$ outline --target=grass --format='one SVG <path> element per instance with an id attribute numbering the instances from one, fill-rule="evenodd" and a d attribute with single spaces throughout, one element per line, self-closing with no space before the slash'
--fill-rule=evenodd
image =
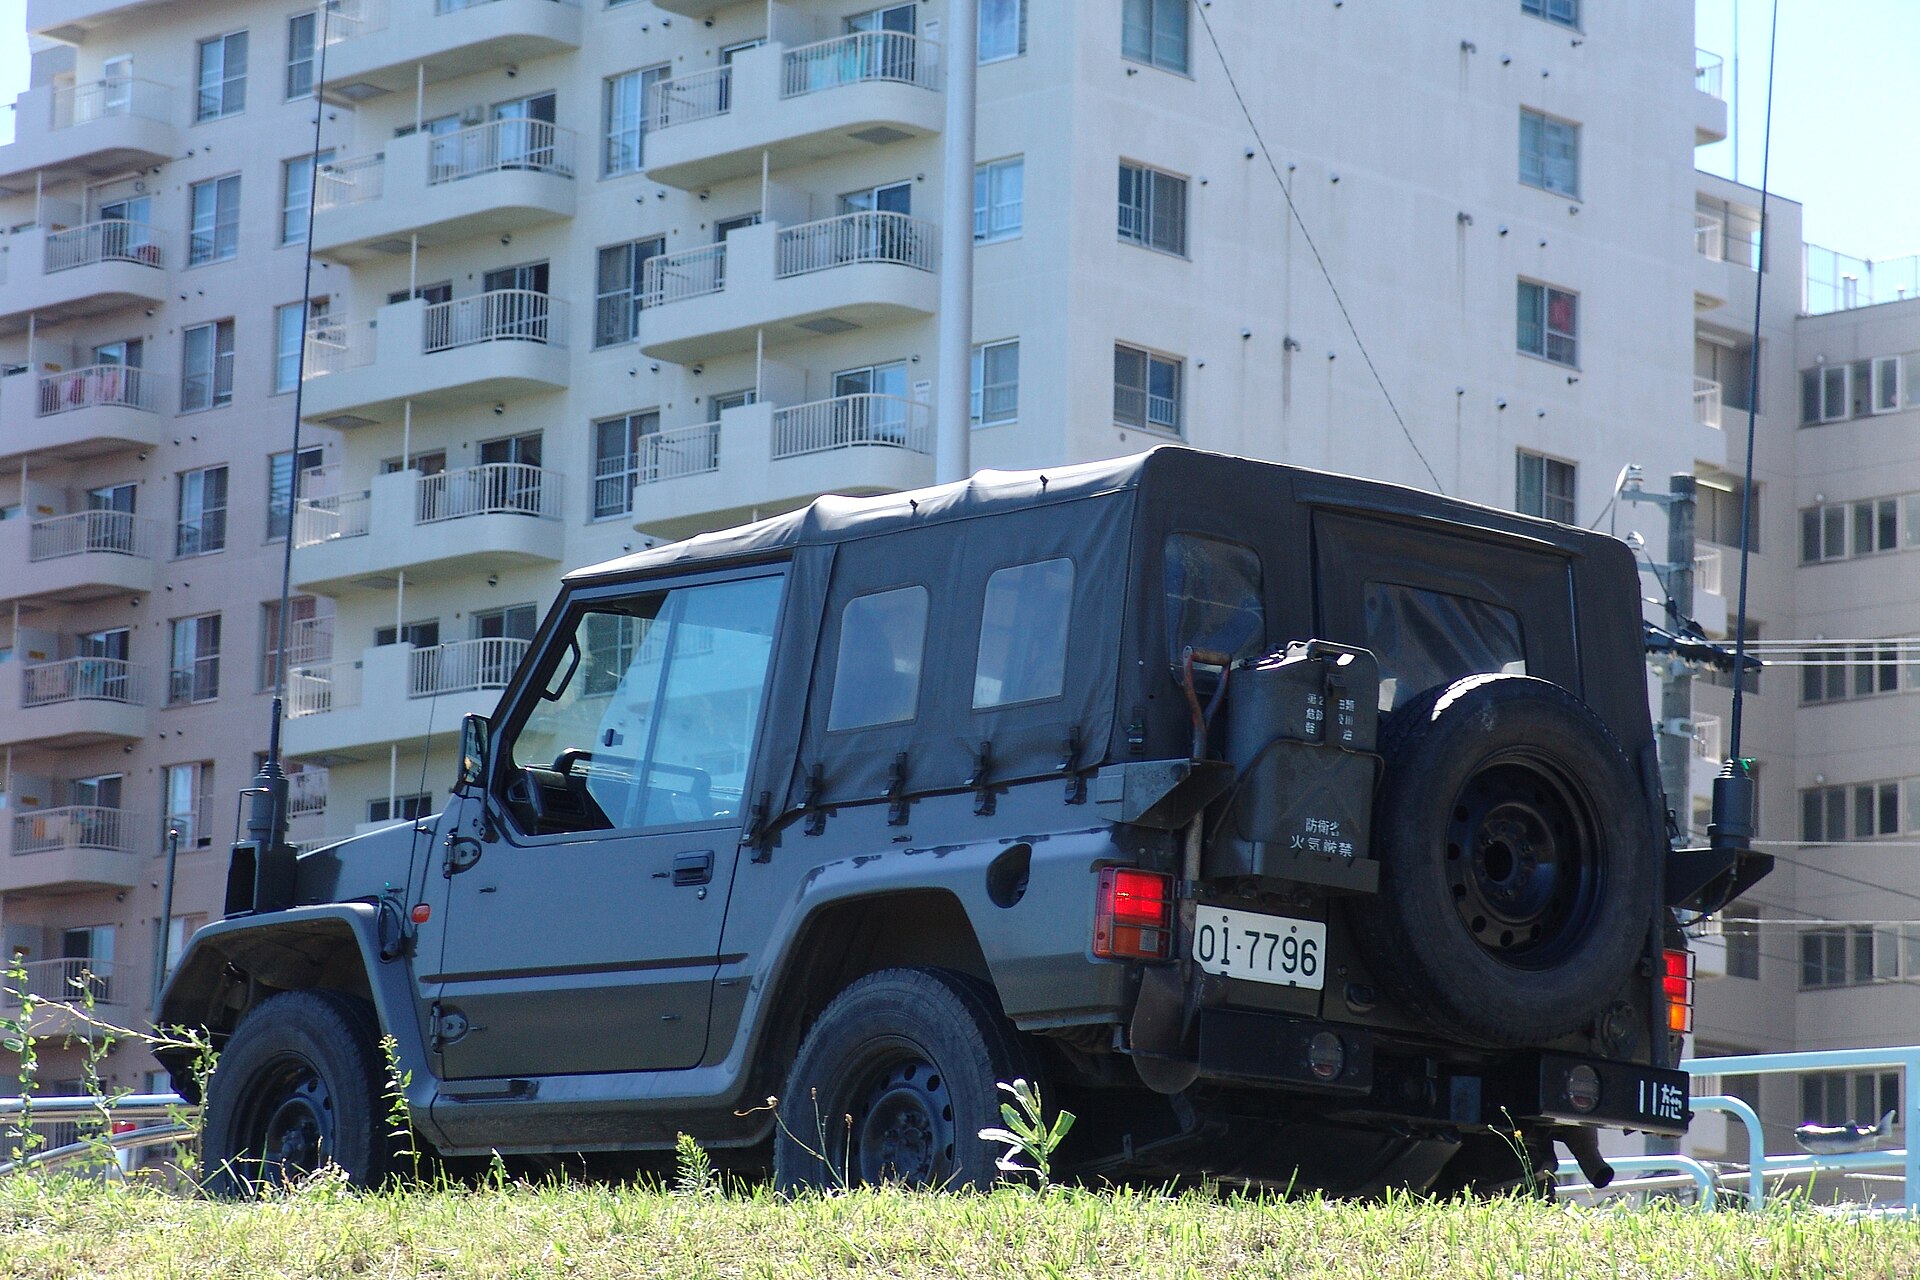
<path id="1" fill-rule="evenodd" d="M 0 1277 L 145 1277 L 260 1277 L 644 1277 L 809 1280 L 816 1277 L 1194 1278 L 1309 1275 L 1374 1280 L 1510 1280 L 1516 1277 L 1806 1277 L 1908 1277 L 1920 1274 L 1920 1223 L 1838 1218 L 1787 1203 L 1757 1215 L 1676 1207 L 1586 1209 L 1529 1202 L 1432 1203 L 1401 1197 L 1369 1204 L 1007 1189 L 988 1195 L 934 1196 L 885 1190 L 784 1201 L 766 1192 L 689 1196 L 632 1187 L 510 1184 L 475 1190 L 410 1190 L 362 1196 L 326 1178 L 253 1204 L 184 1199 L 139 1186 L 39 1177 L 0 1180 Z"/>

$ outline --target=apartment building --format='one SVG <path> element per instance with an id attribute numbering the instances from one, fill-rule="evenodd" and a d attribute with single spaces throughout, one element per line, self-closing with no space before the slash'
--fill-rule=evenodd
<path id="1" fill-rule="evenodd" d="M 789 509 L 825 492 L 883 493 L 932 481 L 946 84 L 977 75 L 971 464 L 1015 468 L 1119 454 L 1170 441 L 1414 483 L 1485 503 L 1665 538 L 1657 509 L 1610 502 L 1619 472 L 1738 474 L 1721 421 L 1701 403 L 1696 340 L 1733 287 L 1696 252 L 1694 146 L 1725 136 L 1726 110 L 1683 10 L 1560 0 L 1479 0 L 1467 7 L 1191 5 L 1188 0 L 979 0 L 978 47 L 957 54 L 943 38 L 950 0 L 872 6 L 871 0 L 340 0 L 318 13 L 288 4 L 30 0 L 29 28 L 52 41 L 0 166 L 11 227 L 8 285 L 0 463 L 27 465 L 0 483 L 0 550 L 23 597 L 0 684 L 10 749 L 7 939 L 41 958 L 75 930 L 113 926 L 129 1016 L 144 1010 L 173 767 L 195 763 L 210 806 L 183 854 L 177 915 L 215 912 L 233 799 L 264 739 L 280 534 L 293 539 L 288 748 L 302 763 L 300 840 L 339 837 L 443 804 L 461 714 L 491 709 L 561 572 L 644 544 Z M 51 270 L 69 228 L 126 222 L 155 233 L 94 232 L 98 264 Z M 313 200 L 313 306 L 302 315 L 294 227 Z M 188 533 L 217 502 L 231 537 L 206 555 Z M 291 456 L 291 374 L 304 352 L 303 449 Z M 118 670 L 152 672 L 140 698 L 101 695 Z M 150 528 L 144 557 L 93 545 Z M 82 529 L 76 553 L 37 554 L 64 526 Z M 204 699 L 192 673 L 216 651 L 226 663 Z M 127 833 L 105 849 L 87 823 L 102 812 Z M 104 348 L 137 335 L 146 346 L 133 364 Z M 91 637 L 118 626 L 130 647 L 107 653 Z"/>

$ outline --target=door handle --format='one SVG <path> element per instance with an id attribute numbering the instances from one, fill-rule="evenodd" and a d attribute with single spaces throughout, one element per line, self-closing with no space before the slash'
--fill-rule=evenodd
<path id="1" fill-rule="evenodd" d="M 686 852 L 676 855 L 673 861 L 672 882 L 676 887 L 704 885 L 711 882 L 715 857 L 711 850 Z"/>

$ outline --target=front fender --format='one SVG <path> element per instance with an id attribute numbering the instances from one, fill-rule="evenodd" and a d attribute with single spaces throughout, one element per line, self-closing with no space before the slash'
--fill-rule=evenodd
<path id="1" fill-rule="evenodd" d="M 410 1075 L 409 1100 L 416 1122 L 425 1122 L 435 1085 L 405 958 L 381 959 L 380 906 L 366 901 L 289 908 L 283 911 L 216 922 L 195 932 L 164 990 L 154 1019 L 159 1028 L 181 1027 L 204 1032 L 218 1048 L 252 1005 L 282 990 L 333 989 L 367 999 L 375 1009 L 383 1033 L 394 1038 L 397 1070 Z M 155 1053 L 183 1091 L 195 1087 L 188 1051 L 174 1046 Z"/>

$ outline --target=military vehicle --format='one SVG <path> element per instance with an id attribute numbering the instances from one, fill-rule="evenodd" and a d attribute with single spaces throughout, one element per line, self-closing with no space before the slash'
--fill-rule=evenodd
<path id="1" fill-rule="evenodd" d="M 1022 1076 L 1080 1118 L 1055 1167 L 1091 1179 L 1215 1178 L 1363 1193 L 1389 1186 L 1491 1189 L 1552 1167 L 1557 1140 L 1602 1179 L 1601 1127 L 1679 1135 L 1690 1117 L 1677 1051 L 1691 1018 L 1692 968 L 1677 909 L 1711 910 L 1765 870 L 1730 819 L 1713 850 L 1676 850 L 1647 705 L 1639 583 L 1630 551 L 1608 536 L 1385 484 L 1168 446 L 1136 456 L 867 498 L 823 497 L 800 511 L 572 571 L 492 719 L 469 717 L 446 811 L 296 856 L 260 806 L 231 862 L 226 917 L 196 933 L 166 991 L 159 1022 L 203 1028 L 223 1050 L 206 1096 L 204 1154 L 216 1186 L 231 1190 L 332 1162 L 366 1185 L 395 1169 L 380 1037 L 391 1035 L 419 1142 L 443 1156 L 664 1151 L 683 1132 L 792 1188 L 890 1180 L 929 1186 L 986 1185 L 996 1177 L 997 1083 Z"/>

